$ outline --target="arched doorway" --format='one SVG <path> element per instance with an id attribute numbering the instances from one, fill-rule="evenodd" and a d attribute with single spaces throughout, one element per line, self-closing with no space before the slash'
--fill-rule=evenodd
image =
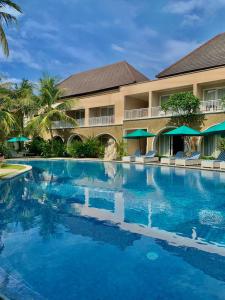
<path id="1" fill-rule="evenodd" d="M 54 135 L 53 140 L 59 142 L 63 144 L 64 143 L 63 139 L 59 136 L 55 136 Z"/>
<path id="2" fill-rule="evenodd" d="M 112 135 L 108 134 L 100 134 L 102 135 L 98 135 L 97 138 L 101 143 L 102 145 L 106 146 L 108 142 L 109 139 L 112 139 L 116 141 L 116 140 Z"/>
<path id="3" fill-rule="evenodd" d="M 178 152 L 180 151 L 184 151 L 184 141 L 183 137 L 179 136 L 168 136 L 163 134 L 173 129 L 175 128 L 173 127 L 168 127 L 170 128 L 165 128 L 161 130 L 155 138 L 155 144 L 154 149 L 156 149 L 157 153 L 162 156 L 169 156 L 174 155 Z"/>
<path id="4" fill-rule="evenodd" d="M 70 136 L 67 143 L 68 145 L 72 145 L 70 144 L 76 141 L 78 141 L 82 142 L 82 137 L 81 136 L 77 134 L 74 134 Z"/>

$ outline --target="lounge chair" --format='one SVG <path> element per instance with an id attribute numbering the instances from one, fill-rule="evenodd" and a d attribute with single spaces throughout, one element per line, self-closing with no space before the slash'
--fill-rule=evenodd
<path id="1" fill-rule="evenodd" d="M 220 168 L 224 161 L 225 163 L 225 151 L 224 151 L 222 152 L 221 152 L 216 160 L 202 160 L 201 165 L 201 167 L 206 168 Z"/>
<path id="2" fill-rule="evenodd" d="M 202 167 L 207 168 L 219 168 L 219 167 L 223 169 L 224 168 L 223 166 L 225 163 L 225 151 L 221 152 L 216 160 L 203 160 L 202 163 Z"/>
<path id="3" fill-rule="evenodd" d="M 220 163 L 220 169 L 225 170 L 225 161 L 224 161 Z"/>
<path id="4" fill-rule="evenodd" d="M 191 155 L 191 156 L 183 158 L 177 159 L 175 159 L 175 165 L 178 166 L 186 166 L 199 165 L 201 164 L 201 160 L 199 159 L 201 154 L 198 152 L 193 152 Z"/>
<path id="5" fill-rule="evenodd" d="M 122 161 L 125 162 L 134 162 L 135 161 L 135 157 L 137 157 L 141 155 L 140 150 L 136 150 L 133 155 L 129 156 L 126 156 L 122 157 Z"/>
<path id="6" fill-rule="evenodd" d="M 162 157 L 161 159 L 161 163 L 164 164 L 175 164 L 175 159 L 185 158 L 184 157 L 184 152 L 182 151 L 178 151 L 175 156 L 169 157 Z"/>
<path id="7" fill-rule="evenodd" d="M 159 158 L 158 157 L 154 157 L 156 156 L 156 152 L 154 151 L 149 151 L 146 155 L 136 156 L 135 161 L 135 162 L 144 163 L 151 162 L 155 162 L 159 161 Z"/>

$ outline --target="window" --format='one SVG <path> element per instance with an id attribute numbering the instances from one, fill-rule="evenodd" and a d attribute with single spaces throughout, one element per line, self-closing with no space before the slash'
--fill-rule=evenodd
<path id="1" fill-rule="evenodd" d="M 217 90 L 215 89 L 211 90 L 205 90 L 204 93 L 204 99 L 205 101 L 216 100 L 217 98 L 216 93 L 217 95 Z"/>
<path id="2" fill-rule="evenodd" d="M 225 96 L 225 88 L 220 88 L 222 89 L 218 89 L 218 99 L 223 99 Z"/>
<path id="3" fill-rule="evenodd" d="M 170 95 L 162 95 L 160 98 L 160 103 L 161 105 L 165 103 L 169 100 Z"/>
<path id="4" fill-rule="evenodd" d="M 225 96 L 225 88 L 218 88 L 216 89 L 209 89 L 204 91 L 204 99 L 205 101 L 220 100 L 224 98 Z"/>

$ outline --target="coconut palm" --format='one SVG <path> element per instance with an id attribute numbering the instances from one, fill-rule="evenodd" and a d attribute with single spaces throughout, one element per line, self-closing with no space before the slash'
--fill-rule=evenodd
<path id="1" fill-rule="evenodd" d="M 13 128 L 15 128 L 16 124 L 16 120 L 12 112 L 11 111 L 11 101 L 10 96 L 12 92 L 10 84 L 6 83 L 1 83 L 0 81 L 0 128 L 2 135 L 6 136 L 6 135 L 10 133 Z"/>
<path id="2" fill-rule="evenodd" d="M 63 121 L 72 125 L 75 126 L 78 124 L 74 118 L 70 117 L 66 114 L 66 110 L 70 109 L 72 103 L 68 100 L 62 102 L 61 97 L 63 96 L 63 92 L 58 87 L 56 78 L 47 76 L 46 76 L 40 80 L 40 94 L 38 98 L 38 102 L 40 107 L 38 115 L 31 119 L 28 123 L 26 128 L 29 133 L 37 134 L 42 136 L 49 133 L 52 141 L 53 137 L 53 125 L 55 121 Z"/>
<path id="3" fill-rule="evenodd" d="M 12 13 L 8 12 L 7 9 L 9 8 L 16 13 L 17 12 L 22 13 L 22 12 L 21 8 L 17 4 L 10 0 L 0 0 L 0 42 L 2 45 L 3 51 L 6 56 L 10 55 L 9 54 L 9 50 L 8 43 L 5 32 L 3 27 L 5 26 L 7 27 L 17 22 L 17 20 L 16 16 Z"/>
<path id="4" fill-rule="evenodd" d="M 27 119 L 31 116 L 38 112 L 38 108 L 39 104 L 38 102 L 38 98 L 33 92 L 35 85 L 31 82 L 27 80 L 23 79 L 20 84 L 16 84 L 10 96 L 11 102 L 11 108 L 14 110 L 18 125 L 20 130 L 23 135 L 24 133 L 24 129 Z"/>

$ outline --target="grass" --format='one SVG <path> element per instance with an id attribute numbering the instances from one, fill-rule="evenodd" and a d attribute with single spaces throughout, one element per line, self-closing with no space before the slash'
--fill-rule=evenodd
<path id="1" fill-rule="evenodd" d="M 1 174 L 0 175 L 0 179 L 5 177 L 6 176 L 10 175 L 14 173 L 14 169 L 15 170 L 19 171 L 25 169 L 25 167 L 20 165 L 8 164 L 2 163 L 4 164 L 0 164 L 0 170 L 13 170 L 13 172 L 9 172 Z"/>
<path id="2" fill-rule="evenodd" d="M 7 169 L 5 170 L 10 169 L 8 170 L 12 169 L 17 170 L 21 170 L 25 169 L 25 167 L 20 165 L 12 164 L 2 164 L 1 166 L 0 164 L 0 169 Z"/>

